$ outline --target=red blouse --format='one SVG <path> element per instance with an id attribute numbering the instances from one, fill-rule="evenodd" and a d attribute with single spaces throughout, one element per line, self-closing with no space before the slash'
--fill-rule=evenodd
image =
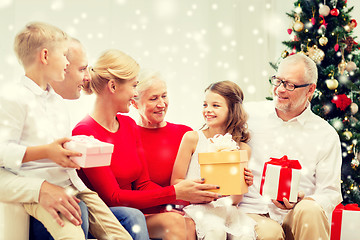
<path id="1" fill-rule="evenodd" d="M 141 143 L 136 123 L 130 117 L 119 114 L 117 116 L 120 125 L 118 131 L 114 133 L 110 132 L 104 128 L 88 115 L 80 122 L 76 126 L 73 130 L 73 135 L 84 135 L 93 136 L 98 140 L 114 144 L 114 150 L 111 161 L 111 165 L 104 167 L 84 168 L 79 171 L 79 175 L 87 186 L 98 193 L 99 195 L 108 206 L 127 206 L 142 209 L 173 202 L 176 198 L 175 194 L 175 190 L 173 186 L 161 187 L 150 180 L 146 161 L 144 160 Z"/>
<path id="2" fill-rule="evenodd" d="M 154 182 L 162 186 L 169 186 L 171 178 L 173 167 L 182 138 L 184 134 L 188 131 L 193 131 L 190 127 L 184 125 L 178 124 L 168 123 L 168 121 L 166 126 L 159 128 L 145 128 L 139 126 L 139 130 L 145 157 L 147 162 L 150 179 Z"/>

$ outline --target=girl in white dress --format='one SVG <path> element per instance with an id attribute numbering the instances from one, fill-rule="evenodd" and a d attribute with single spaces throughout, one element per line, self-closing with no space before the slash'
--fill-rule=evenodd
<path id="1" fill-rule="evenodd" d="M 186 179 L 200 179 L 200 167 L 198 161 L 198 153 L 203 152 L 208 152 L 208 139 L 213 137 L 218 134 L 224 135 L 227 133 L 231 134 L 233 139 L 238 145 L 241 150 L 247 150 L 249 158 L 252 150 L 246 143 L 249 139 L 249 134 L 246 123 L 247 115 L 242 107 L 243 93 L 238 85 L 230 81 L 221 81 L 210 85 L 205 91 L 205 98 L 203 108 L 203 116 L 207 125 L 203 130 L 187 132 L 183 137 L 174 166 L 172 176 L 171 183 L 175 184 L 181 180 Z M 196 226 L 196 231 L 198 239 L 211 240 L 220 240 L 224 239 L 241 240 L 255 239 L 255 221 L 240 210 L 237 205 L 242 199 L 242 195 L 235 195 L 233 196 L 224 197 L 210 203 L 202 204 L 191 204 L 183 209 L 188 217 L 194 221 Z M 253 176 L 250 170 L 245 167 L 245 180 L 248 185 L 252 185 Z"/>

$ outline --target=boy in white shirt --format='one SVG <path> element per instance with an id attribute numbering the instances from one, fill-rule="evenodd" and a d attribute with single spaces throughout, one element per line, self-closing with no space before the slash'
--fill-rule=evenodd
<path id="1" fill-rule="evenodd" d="M 131 239 L 131 237 L 121 225 L 109 209 L 95 193 L 86 188 L 76 173 L 75 168 L 80 168 L 68 158 L 72 156 L 76 156 L 80 154 L 63 148 L 63 144 L 70 139 L 66 138 L 72 135 L 68 113 L 62 98 L 54 92 L 48 82 L 53 81 L 64 81 L 65 73 L 68 62 L 66 58 L 67 48 L 67 34 L 55 27 L 44 23 L 30 23 L 16 36 L 14 46 L 17 56 L 25 70 L 25 77 L 18 83 L 5 87 L 0 95 L 0 135 L 1 139 L 0 152 L 0 166 L 3 166 L 19 175 L 40 177 L 53 184 L 66 188 L 69 195 L 73 195 L 85 202 L 89 211 L 90 232 L 98 239 Z M 56 213 L 50 213 L 37 203 L 24 203 L 24 208 L 31 215 L 42 222 L 55 239 L 85 239 L 84 234 L 80 226 L 76 226 L 63 216 L 60 216 L 65 223 L 61 226 L 51 217 Z"/>

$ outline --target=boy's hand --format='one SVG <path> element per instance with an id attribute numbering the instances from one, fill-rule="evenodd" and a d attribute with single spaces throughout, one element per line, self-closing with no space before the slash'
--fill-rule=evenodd
<path id="1" fill-rule="evenodd" d="M 60 218 L 59 213 L 60 213 L 76 226 L 81 225 L 82 221 L 81 218 L 81 212 L 80 208 L 78 204 L 80 200 L 74 196 L 71 196 L 66 193 L 64 188 L 51 184 L 45 181 L 41 186 L 39 197 L 39 203 L 42 207 L 52 215 L 56 221 L 60 226 L 64 226 L 64 221 Z"/>
<path id="2" fill-rule="evenodd" d="M 253 185 L 253 175 L 250 169 L 246 168 L 244 168 L 244 172 L 245 180 L 246 184 L 249 186 Z"/>
<path id="3" fill-rule="evenodd" d="M 47 155 L 49 159 L 50 159 L 59 165 L 66 168 L 75 168 L 79 170 L 81 168 L 77 164 L 70 160 L 70 157 L 78 157 L 82 155 L 83 154 L 74 151 L 68 150 L 63 147 L 63 144 L 71 140 L 70 138 L 61 138 L 48 145 L 47 150 Z"/>

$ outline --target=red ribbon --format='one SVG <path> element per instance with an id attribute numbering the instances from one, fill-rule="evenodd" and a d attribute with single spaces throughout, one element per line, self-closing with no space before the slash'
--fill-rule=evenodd
<path id="1" fill-rule="evenodd" d="M 326 29 L 328 24 L 327 22 L 326 24 L 325 18 L 321 15 L 318 16 L 322 18 L 322 20 L 320 20 L 321 25 L 320 26 L 319 28 L 322 28 L 320 27 L 324 25 Z"/>
<path id="2" fill-rule="evenodd" d="M 290 195 L 291 186 L 292 174 L 292 169 L 300 169 L 302 168 L 298 160 L 289 160 L 287 156 L 285 154 L 283 157 L 279 159 L 275 158 L 270 158 L 271 160 L 270 161 L 265 163 L 263 171 L 260 189 L 260 193 L 262 196 L 264 181 L 265 183 L 265 175 L 268 163 L 269 164 L 281 166 L 280 172 L 279 183 L 279 187 L 278 191 L 277 200 L 282 201 L 284 197 L 288 199 L 289 199 Z"/>
<path id="3" fill-rule="evenodd" d="M 347 204 L 345 207 L 343 204 L 339 204 L 334 210 L 332 214 L 331 232 L 330 239 L 331 240 L 340 240 L 341 236 L 342 217 L 343 211 L 343 210 L 360 211 L 360 209 L 358 206 L 358 204 Z"/>

